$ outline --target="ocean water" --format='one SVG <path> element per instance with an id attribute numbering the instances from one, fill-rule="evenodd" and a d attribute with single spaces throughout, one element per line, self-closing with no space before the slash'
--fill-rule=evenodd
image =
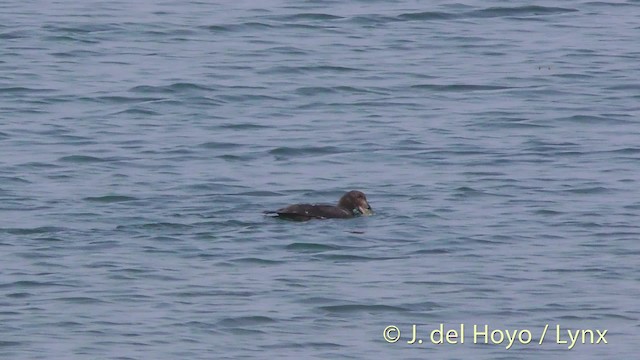
<path id="1" fill-rule="evenodd" d="M 283 1 L 38 1 L 7 0 L 0 4 L 0 358 L 5 359 L 551 359 L 636 358 L 640 339 L 640 196 L 640 1 Z M 264 217 L 262 212 L 297 202 L 333 203 L 351 188 L 365 191 L 376 214 L 369 217 L 296 223 Z M 442 323 L 444 332 L 464 326 L 464 343 L 432 344 L 430 336 Z M 581 335 L 571 350 L 568 330 Z M 521 336 L 510 347 L 507 333 Z M 419 338 L 411 344 L 414 324 Z"/>

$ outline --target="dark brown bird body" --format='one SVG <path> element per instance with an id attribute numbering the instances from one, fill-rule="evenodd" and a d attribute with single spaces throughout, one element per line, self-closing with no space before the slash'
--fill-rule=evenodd
<path id="1" fill-rule="evenodd" d="M 361 215 L 369 215 L 373 213 L 364 193 L 353 190 L 342 196 L 337 206 L 324 204 L 297 204 L 288 206 L 271 212 L 266 212 L 280 218 L 292 220 L 303 221 L 314 219 L 349 218 Z"/>

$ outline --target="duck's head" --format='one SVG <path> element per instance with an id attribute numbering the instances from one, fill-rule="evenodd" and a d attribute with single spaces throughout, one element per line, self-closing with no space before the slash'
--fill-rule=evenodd
<path id="1" fill-rule="evenodd" d="M 355 214 L 365 215 L 369 215 L 373 214 L 371 207 L 368 202 L 364 193 L 356 190 L 352 190 L 343 195 L 339 201 L 338 206 L 347 210 Z"/>

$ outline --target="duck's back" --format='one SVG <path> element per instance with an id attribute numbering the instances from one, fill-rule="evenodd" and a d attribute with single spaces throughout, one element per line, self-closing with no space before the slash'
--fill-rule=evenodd
<path id="1" fill-rule="evenodd" d="M 318 219 L 337 218 L 350 218 L 355 216 L 347 210 L 333 205 L 317 204 L 295 204 L 275 211 L 279 217 L 294 220 L 302 221 L 309 220 L 314 218 Z"/>

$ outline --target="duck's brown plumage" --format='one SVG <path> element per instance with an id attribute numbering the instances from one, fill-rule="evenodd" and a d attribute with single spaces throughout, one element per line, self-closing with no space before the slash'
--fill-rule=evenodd
<path id="1" fill-rule="evenodd" d="M 288 206 L 269 213 L 284 219 L 303 221 L 314 219 L 347 218 L 351 218 L 360 215 L 371 214 L 371 208 L 366 198 L 365 194 L 356 190 L 348 192 L 341 197 L 337 206 L 321 204 L 297 204 Z"/>

